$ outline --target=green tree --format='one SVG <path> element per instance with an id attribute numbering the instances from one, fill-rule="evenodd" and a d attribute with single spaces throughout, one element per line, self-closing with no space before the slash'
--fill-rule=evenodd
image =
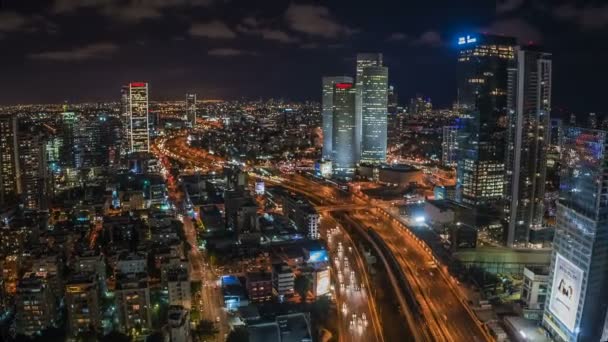
<path id="1" fill-rule="evenodd" d="M 310 279 L 308 277 L 301 275 L 297 275 L 294 281 L 294 288 L 295 292 L 299 294 L 303 301 L 304 299 L 305 301 L 306 295 L 310 289 L 311 285 Z"/>
<path id="2" fill-rule="evenodd" d="M 237 327 L 228 334 L 226 341 L 229 342 L 248 342 L 249 340 L 249 335 L 247 329 L 243 327 Z"/>

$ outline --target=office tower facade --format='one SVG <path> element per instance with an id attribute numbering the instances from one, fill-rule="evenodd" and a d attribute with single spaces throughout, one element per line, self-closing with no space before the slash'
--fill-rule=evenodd
<path id="1" fill-rule="evenodd" d="M 46 142 L 45 138 L 41 133 L 34 130 L 32 126 L 26 129 L 20 130 L 18 134 L 18 156 L 20 173 L 18 180 L 20 187 L 20 193 L 24 207 L 28 209 L 37 210 L 44 208 L 48 190 L 46 186 L 47 177 L 46 146 Z"/>
<path id="2" fill-rule="evenodd" d="M 129 152 L 149 152 L 150 144 L 150 127 L 148 101 L 148 83 L 140 82 L 134 82 L 129 84 L 129 104 L 128 108 L 129 118 Z"/>
<path id="3" fill-rule="evenodd" d="M 197 95 L 195 94 L 186 94 L 186 119 L 189 124 L 192 128 L 196 126 L 197 112 Z"/>
<path id="4" fill-rule="evenodd" d="M 356 115 L 356 89 L 352 83 L 336 83 L 334 86 L 333 101 L 333 118 L 332 151 L 333 171 L 334 175 L 340 178 L 352 178 L 355 171 L 357 160 L 357 152 Z"/>
<path id="5" fill-rule="evenodd" d="M 356 59 L 356 92 L 355 115 L 355 137 L 356 141 L 355 148 L 355 153 L 356 163 L 358 163 L 361 157 L 361 153 L 363 129 L 363 81 L 364 69 L 371 67 L 381 67 L 383 64 L 383 55 L 380 53 L 358 53 Z"/>
<path id="6" fill-rule="evenodd" d="M 65 111 L 61 113 L 61 125 L 60 129 L 61 139 L 61 145 L 59 154 L 60 164 L 63 168 L 68 168 L 72 169 L 77 167 L 78 142 L 77 117 L 76 113 Z"/>
<path id="7" fill-rule="evenodd" d="M 561 342 L 568 341 L 606 341 L 608 337 L 607 315 L 608 303 L 608 196 L 608 183 L 605 178 L 608 173 L 608 132 L 574 127 L 565 127 L 563 136 L 561 160 L 559 200 L 557 204 L 557 226 L 553 244 L 547 300 L 543 317 L 543 325 L 549 332 L 553 340 Z"/>
<path id="8" fill-rule="evenodd" d="M 121 88 L 120 113 L 120 118 L 122 130 L 121 129 L 120 147 L 120 154 L 125 155 L 130 149 L 130 126 L 129 103 L 130 99 L 129 92 L 130 87 L 127 85 L 123 85 Z"/>
<path id="9" fill-rule="evenodd" d="M 322 128 L 323 136 L 322 159 L 329 160 L 332 158 L 333 144 L 333 101 L 334 85 L 337 83 L 352 83 L 353 81 L 352 77 L 344 76 L 334 76 L 330 77 L 322 77 Z"/>
<path id="10" fill-rule="evenodd" d="M 500 119 L 506 115 L 507 85 L 507 69 L 513 65 L 515 56 L 514 52 L 515 39 L 506 37 L 485 35 L 473 36 L 468 35 L 458 39 L 458 101 L 461 112 L 461 127 L 457 173 L 457 201 L 477 207 L 484 206 L 495 202 L 503 196 L 504 168 L 504 128 L 499 125 Z"/>
<path id="11" fill-rule="evenodd" d="M 458 126 L 444 126 L 442 129 L 442 165 L 451 167 L 455 166 L 457 162 L 458 152 Z"/>
<path id="12" fill-rule="evenodd" d="M 528 247 L 532 244 L 544 243 L 539 237 L 534 236 L 534 232 L 539 230 L 543 227 L 545 183 L 548 145 L 550 141 L 550 124 L 552 69 L 551 55 L 531 48 L 517 50 L 517 66 L 509 70 L 508 87 L 507 144 L 505 154 L 505 186 L 504 190 L 506 231 L 506 245 L 510 247 Z"/>
<path id="13" fill-rule="evenodd" d="M 361 152 L 360 161 L 364 163 L 370 163 L 377 164 L 386 162 L 387 138 L 388 83 L 388 68 L 381 66 L 368 66 L 363 68 L 361 79 L 361 109 L 362 113 L 361 140 Z"/>
<path id="14" fill-rule="evenodd" d="M 18 129 L 17 122 L 17 117 L 12 115 L 0 115 L 0 205 L 7 203 L 12 200 L 16 199 L 18 194 L 19 178 L 19 169 L 17 148 L 17 133 Z"/>

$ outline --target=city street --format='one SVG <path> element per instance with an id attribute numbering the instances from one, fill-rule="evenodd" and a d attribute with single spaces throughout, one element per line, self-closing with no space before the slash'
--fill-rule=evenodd
<path id="1" fill-rule="evenodd" d="M 334 290 L 339 318 L 339 335 L 341 341 L 384 341 L 380 320 L 378 316 L 373 298 L 369 297 L 369 278 L 364 261 L 348 235 L 331 217 L 326 216 L 322 219 L 321 228 L 322 235 L 327 239 L 334 283 Z"/>

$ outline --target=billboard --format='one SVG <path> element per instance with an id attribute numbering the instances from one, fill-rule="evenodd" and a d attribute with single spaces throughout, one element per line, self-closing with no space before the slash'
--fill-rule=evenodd
<path id="1" fill-rule="evenodd" d="M 557 252 L 555 266 L 553 272 L 553 280 L 549 305 L 549 309 L 553 314 L 557 318 L 572 332 L 574 332 L 576 319 L 581 291 L 583 275 L 583 270 L 573 264 L 558 253 Z"/>
<path id="2" fill-rule="evenodd" d="M 325 262 L 329 260 L 328 258 L 327 251 L 323 249 L 319 249 L 321 250 L 313 250 L 309 251 L 309 256 L 307 262 L 310 263 L 314 263 Z"/>
<path id="3" fill-rule="evenodd" d="M 325 270 L 320 270 L 316 272 L 315 293 L 316 297 L 322 296 L 330 292 L 330 273 L 329 269 L 323 269 Z"/>

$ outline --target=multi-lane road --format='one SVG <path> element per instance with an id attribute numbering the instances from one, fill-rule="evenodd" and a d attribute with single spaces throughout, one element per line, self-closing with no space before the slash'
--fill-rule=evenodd
<path id="1" fill-rule="evenodd" d="M 415 237 L 408 233 L 406 228 L 394 218 L 383 215 L 381 211 L 375 209 L 372 203 L 360 197 L 347 200 L 340 190 L 299 175 L 291 175 L 279 181 L 282 186 L 306 196 L 325 211 L 339 210 L 364 227 L 374 229 L 384 241 L 401 267 L 422 311 L 424 321 L 432 333 L 434 341 L 487 341 L 488 338 L 479 322 L 471 314 L 464 302 L 454 290 L 447 277 L 433 264 L 431 255 Z M 209 167 L 209 162 L 216 168 L 218 160 L 205 153 L 197 154 L 184 144 L 186 138 L 182 137 L 161 146 L 165 152 L 192 163 L 197 167 Z M 193 247 L 192 256 L 193 276 L 212 284 L 216 279 L 211 269 L 206 268 L 203 257 L 196 247 L 196 233 L 191 222 L 186 222 L 185 227 L 189 241 Z M 211 319 L 220 316 L 222 329 L 228 328 L 225 324 L 225 316 L 221 308 L 220 295 L 214 287 L 203 289 L 203 301 L 208 302 L 204 311 Z M 354 304 L 355 309 L 365 313 L 370 329 L 377 331 L 364 340 L 382 340 L 382 329 L 376 315 L 373 300 L 367 298 L 365 306 Z M 342 324 L 348 321 L 349 328 L 352 317 L 342 313 Z M 364 266 L 359 272 L 366 278 Z M 349 300 L 342 298 L 339 305 Z M 223 338 L 223 331 L 218 335 L 218 339 Z M 361 209 L 366 206 L 370 209 Z"/>

